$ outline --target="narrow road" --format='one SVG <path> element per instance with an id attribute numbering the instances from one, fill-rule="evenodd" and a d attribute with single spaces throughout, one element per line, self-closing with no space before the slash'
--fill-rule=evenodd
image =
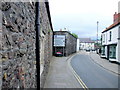
<path id="1" fill-rule="evenodd" d="M 118 75 L 115 74 L 106 70 L 95 63 L 93 62 L 89 55 L 85 54 L 78 54 L 74 56 L 71 61 L 71 64 L 73 68 L 80 77 L 85 84 L 88 88 L 118 88 Z"/>

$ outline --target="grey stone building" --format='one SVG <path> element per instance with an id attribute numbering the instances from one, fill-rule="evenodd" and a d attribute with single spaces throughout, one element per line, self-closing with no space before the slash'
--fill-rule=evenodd
<path id="1" fill-rule="evenodd" d="M 55 46 L 54 44 L 53 51 L 54 51 L 53 54 L 55 55 L 56 52 L 60 52 L 65 56 L 67 56 L 76 52 L 77 44 L 77 38 L 73 36 L 70 32 L 66 31 L 54 31 L 54 35 L 64 35 L 65 37 L 65 46 L 64 47 L 60 46 Z"/>
<path id="2" fill-rule="evenodd" d="M 1 2 L 0 9 L 0 14 L 3 16 L 0 16 L 1 17 L 2 17 L 0 21 L 1 22 L 0 32 L 0 74 L 0 89 L 3 88 L 36 88 L 36 51 L 35 53 L 36 46 L 35 48 L 36 40 L 35 21 L 35 2 L 4 2 L 5 1 Z M 53 36 L 52 26 L 49 9 L 49 3 L 47 2 L 40 2 L 40 65 L 43 65 L 43 69 L 41 73 L 40 74 L 41 79 L 40 82 L 42 88 L 47 74 L 50 61 L 50 60 L 52 56 L 52 34 Z"/>

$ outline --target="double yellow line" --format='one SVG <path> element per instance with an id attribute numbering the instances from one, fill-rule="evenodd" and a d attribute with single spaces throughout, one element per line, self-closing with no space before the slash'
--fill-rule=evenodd
<path id="1" fill-rule="evenodd" d="M 85 90 L 89 90 L 87 86 L 85 84 L 80 77 L 79 75 L 78 77 L 78 75 L 73 68 L 70 63 L 71 61 L 71 59 L 73 56 L 70 58 L 69 57 L 68 64 L 69 66 L 72 70 L 73 75 L 74 75 L 78 82 L 79 82 L 80 86 L 83 86 L 81 87 Z"/>
<path id="2" fill-rule="evenodd" d="M 84 90 L 89 90 L 87 86 L 85 84 L 80 77 L 81 76 L 78 76 L 76 72 L 73 70 L 73 73 L 75 77 Z"/>

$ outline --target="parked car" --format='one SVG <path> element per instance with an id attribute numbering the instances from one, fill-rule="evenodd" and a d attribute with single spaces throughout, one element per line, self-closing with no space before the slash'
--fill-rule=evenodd
<path id="1" fill-rule="evenodd" d="M 86 52 L 90 52 L 90 49 L 86 49 Z"/>
<path id="2" fill-rule="evenodd" d="M 92 51 L 95 51 L 95 49 L 92 49 Z"/>
<path id="3" fill-rule="evenodd" d="M 64 55 L 60 52 L 56 52 L 55 55 L 56 56 L 60 57 Z"/>

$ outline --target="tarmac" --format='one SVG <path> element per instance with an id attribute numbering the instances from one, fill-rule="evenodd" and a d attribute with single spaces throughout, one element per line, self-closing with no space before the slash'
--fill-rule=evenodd
<path id="1" fill-rule="evenodd" d="M 74 55 L 79 54 L 77 53 L 83 54 L 83 53 L 89 55 L 92 60 L 97 64 L 104 68 L 105 69 L 110 71 L 116 74 L 120 74 L 120 70 L 119 72 L 120 69 L 118 69 L 120 66 L 120 65 L 116 64 L 117 63 L 112 63 L 105 59 L 101 58 L 100 57 L 99 55 L 94 52 L 87 52 L 87 53 L 82 51 L 82 52 L 80 50 L 80 52 L 73 54 L 67 57 L 55 57 L 54 55 L 51 61 L 49 70 L 46 80 L 44 87 L 45 88 L 86 88 L 84 84 L 80 78 L 77 74 L 72 67 L 70 63 L 71 59 Z"/>
<path id="2" fill-rule="evenodd" d="M 112 62 L 111 62 L 108 60 L 100 57 L 100 55 L 95 53 L 96 52 L 90 52 L 89 54 L 93 61 L 105 69 L 110 71 L 116 74 L 119 74 L 120 76 L 120 65 L 116 64 L 118 63 Z"/>

